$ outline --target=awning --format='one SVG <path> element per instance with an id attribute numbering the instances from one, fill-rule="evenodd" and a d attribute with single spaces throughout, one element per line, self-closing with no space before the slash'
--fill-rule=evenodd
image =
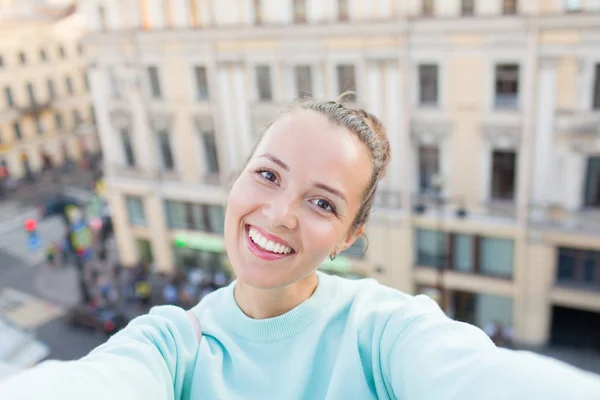
<path id="1" fill-rule="evenodd" d="M 193 249 L 203 251 L 219 253 L 225 252 L 224 238 L 222 237 L 211 235 L 196 233 L 192 234 L 188 233 L 180 233 L 175 235 L 174 240 L 175 247 Z"/>

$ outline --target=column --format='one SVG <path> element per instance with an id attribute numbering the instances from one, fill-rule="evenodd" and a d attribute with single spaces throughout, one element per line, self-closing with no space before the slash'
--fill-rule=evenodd
<path id="1" fill-rule="evenodd" d="M 185 28 L 191 25 L 192 16 L 190 14 L 191 10 L 186 8 L 188 0 L 172 0 L 171 8 L 173 23 L 173 28 Z"/>
<path id="2" fill-rule="evenodd" d="M 239 139 L 240 149 L 239 149 L 241 158 L 237 160 L 240 168 L 252 149 L 254 143 L 252 131 L 252 123 L 250 113 L 249 102 L 250 98 L 249 91 L 247 86 L 249 82 L 253 82 L 252 79 L 248 79 L 247 70 L 243 64 L 237 64 L 233 66 L 233 90 L 236 112 L 236 117 L 237 127 L 236 131 Z"/>
<path id="3" fill-rule="evenodd" d="M 167 24 L 164 5 L 164 0 L 146 0 L 148 5 L 149 16 L 151 24 L 152 29 L 160 29 L 165 28 Z"/>
<path id="4" fill-rule="evenodd" d="M 533 241 L 528 244 L 526 251 L 523 279 L 525 283 L 521 296 L 517 299 L 515 321 L 516 340 L 525 344 L 536 346 L 542 346 L 548 342 L 551 317 L 551 306 L 549 297 L 556 270 L 556 253 L 553 247 L 545 243 Z"/>
<path id="5" fill-rule="evenodd" d="M 89 76 L 91 88 L 91 95 L 96 114 L 96 123 L 100 139 L 100 143 L 102 150 L 105 165 L 109 168 L 113 165 L 123 163 L 123 158 L 122 145 L 110 121 L 107 105 L 109 97 L 108 92 L 108 88 L 106 76 L 100 68 L 99 67 L 89 69 Z"/>
<path id="6" fill-rule="evenodd" d="M 130 81 L 126 86 L 125 92 L 130 106 L 132 117 L 132 128 L 130 133 L 132 136 L 132 140 L 135 150 L 136 162 L 139 169 L 143 171 L 152 172 L 157 169 L 157 163 L 158 155 L 156 147 L 155 133 L 151 128 L 149 122 L 147 109 L 139 85 L 134 84 L 134 80 L 141 77 L 133 71 L 129 71 Z"/>
<path id="7" fill-rule="evenodd" d="M 556 104 L 556 81 L 557 81 L 555 60 L 551 59 L 543 59 L 540 63 L 537 80 L 537 98 L 536 127 L 534 143 L 532 193 L 531 203 L 535 206 L 547 206 L 550 199 L 554 178 L 553 174 L 554 148 L 554 123 Z"/>

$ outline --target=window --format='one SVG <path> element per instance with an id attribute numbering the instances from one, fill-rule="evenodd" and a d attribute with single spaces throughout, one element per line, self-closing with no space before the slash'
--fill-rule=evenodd
<path id="1" fill-rule="evenodd" d="M 24 52 L 20 52 L 19 55 L 18 54 L 20 64 L 22 65 L 26 64 L 27 60 L 26 54 Z"/>
<path id="2" fill-rule="evenodd" d="M 67 90 L 68 93 L 72 95 L 73 93 L 73 88 L 72 81 L 70 76 L 66 76 L 68 77 L 65 77 L 65 82 Z"/>
<path id="3" fill-rule="evenodd" d="M 253 0 L 253 4 L 254 8 L 253 7 L 254 13 L 254 21 L 256 25 L 260 25 L 263 23 L 262 12 L 262 1 L 260 0 Z"/>
<path id="4" fill-rule="evenodd" d="M 270 67 L 265 65 L 256 66 L 255 70 L 256 74 L 256 78 L 257 86 L 258 97 L 260 101 L 272 101 L 273 96 L 272 89 Z"/>
<path id="5" fill-rule="evenodd" d="M 83 76 L 84 86 L 86 90 L 87 91 L 91 90 L 90 89 L 88 73 L 85 71 L 83 71 Z"/>
<path id="6" fill-rule="evenodd" d="M 4 91 L 7 105 L 10 107 L 12 107 L 15 105 L 13 96 L 12 91 L 13 90 L 9 87 L 5 87 Z"/>
<path id="7" fill-rule="evenodd" d="M 78 55 L 82 56 L 84 52 L 84 48 L 83 43 L 79 42 L 78 41 L 77 47 L 77 51 Z"/>
<path id="8" fill-rule="evenodd" d="M 66 53 L 65 49 L 62 45 L 60 46 L 59 46 L 58 50 L 60 58 L 63 59 L 66 57 Z"/>
<path id="9" fill-rule="evenodd" d="M 22 138 L 22 132 L 21 127 L 19 122 L 14 122 L 13 124 L 13 128 L 15 135 L 16 140 L 21 140 Z"/>
<path id="10" fill-rule="evenodd" d="M 515 64 L 501 64 L 496 66 L 495 71 L 495 106 L 499 108 L 517 108 L 518 104 L 519 82 L 519 66 Z"/>
<path id="11" fill-rule="evenodd" d="M 121 141 L 122 143 L 125 162 L 127 167 L 135 167 L 136 162 L 131 139 L 131 136 L 127 128 L 120 129 Z"/>
<path id="12" fill-rule="evenodd" d="M 337 65 L 338 93 L 341 94 L 347 91 L 356 91 L 355 69 L 354 65 Z M 351 94 L 343 98 L 349 102 L 356 102 L 356 94 Z"/>
<path id="13" fill-rule="evenodd" d="M 105 10 L 103 6 L 98 6 L 98 15 L 100 27 L 101 30 L 105 30 L 106 28 L 106 19 Z"/>
<path id="14" fill-rule="evenodd" d="M 150 92 L 152 97 L 156 99 L 161 98 L 161 90 L 157 66 L 147 66 L 148 77 L 150 85 Z"/>
<path id="15" fill-rule="evenodd" d="M 306 13 L 306 0 L 293 0 L 293 14 L 294 12 L 293 19 L 294 23 L 305 23 L 307 22 Z"/>
<path id="16" fill-rule="evenodd" d="M 421 145 L 418 153 L 419 161 L 419 186 L 421 193 L 424 193 L 432 191 L 436 191 L 440 188 L 435 187 L 435 181 L 439 176 L 439 150 L 437 146 L 429 146 Z"/>
<path id="17" fill-rule="evenodd" d="M 48 79 L 47 81 L 48 95 L 49 99 L 54 99 L 56 98 L 56 94 L 53 82 L 51 79 Z"/>
<path id="18" fill-rule="evenodd" d="M 47 54 L 45 50 L 44 49 L 40 49 L 40 60 L 43 62 L 47 61 Z"/>
<path id="19" fill-rule="evenodd" d="M 474 272 L 475 264 L 473 258 L 474 241 L 472 236 L 461 234 L 455 234 L 453 238 L 453 258 L 452 256 L 453 269 L 462 272 Z"/>
<path id="20" fill-rule="evenodd" d="M 461 14 L 464 16 L 469 16 L 474 15 L 475 7 L 475 0 L 462 0 L 461 7 Z"/>
<path id="21" fill-rule="evenodd" d="M 74 126 L 77 127 L 82 124 L 82 120 L 80 112 L 77 110 L 73 110 L 73 114 Z"/>
<path id="22" fill-rule="evenodd" d="M 589 207 L 600 207 L 600 156 L 596 156 L 588 158 L 587 165 L 585 181 L 584 206 Z"/>
<path id="23" fill-rule="evenodd" d="M 434 0 L 423 0 L 422 5 L 422 15 L 425 17 L 430 17 L 434 15 Z"/>
<path id="24" fill-rule="evenodd" d="M 418 66 L 419 76 L 419 101 L 420 105 L 438 105 L 438 66 L 433 64 L 424 64 Z"/>
<path id="25" fill-rule="evenodd" d="M 417 229 L 416 234 L 416 255 L 417 265 L 441 268 L 445 267 L 447 256 L 447 236 L 441 232 L 431 230 Z"/>
<path id="26" fill-rule="evenodd" d="M 158 143 L 161 162 L 163 170 L 172 170 L 174 167 L 174 161 L 170 141 L 170 137 L 169 132 L 165 130 L 158 131 Z"/>
<path id="27" fill-rule="evenodd" d="M 600 110 L 600 64 L 596 64 L 595 67 L 594 94 L 593 92 L 593 109 L 598 110 Z"/>
<path id="28" fill-rule="evenodd" d="M 581 0 L 566 0 L 566 8 L 568 12 L 577 12 L 581 11 Z"/>
<path id="29" fill-rule="evenodd" d="M 503 0 L 503 14 L 506 15 L 511 15 L 516 14 L 517 10 L 517 0 Z"/>
<path id="30" fill-rule="evenodd" d="M 492 155 L 492 168 L 491 191 L 491 196 L 493 200 L 514 200 L 516 181 L 516 162 L 517 157 L 515 151 L 494 151 Z"/>
<path id="31" fill-rule="evenodd" d="M 165 200 L 165 209 L 167 218 L 167 222 L 170 229 L 194 230 L 220 234 L 224 233 L 224 224 L 225 212 L 223 207 L 218 205 L 209 205 L 185 202 Z"/>
<path id="32" fill-rule="evenodd" d="M 479 260 L 481 273 L 487 275 L 511 278 L 512 277 L 513 255 L 513 241 L 508 239 L 490 238 L 481 238 L 481 247 L 479 252 L 480 256 Z"/>
<path id="33" fill-rule="evenodd" d="M 93 124 L 96 124 L 96 118 L 94 104 L 90 105 L 90 113 L 91 119 Z"/>
<path id="34" fill-rule="evenodd" d="M 215 137 L 214 132 L 210 131 L 206 131 L 201 133 L 201 139 L 203 144 L 206 163 L 206 170 L 210 175 L 219 174 L 218 158 Z"/>
<path id="35" fill-rule="evenodd" d="M 299 98 L 310 97 L 312 94 L 312 75 L 311 66 L 303 65 L 305 66 L 298 66 L 294 67 L 294 71 L 296 87 L 296 96 Z"/>
<path id="36" fill-rule="evenodd" d="M 38 135 L 41 135 L 43 132 L 43 125 L 41 120 L 38 115 L 37 117 L 36 115 L 35 119 L 36 131 Z"/>
<path id="37" fill-rule="evenodd" d="M 4 67 L 4 60 L 2 56 L 0 56 L 0 68 Z"/>
<path id="38" fill-rule="evenodd" d="M 194 74 L 196 83 L 197 91 L 197 96 L 198 100 L 209 100 L 209 93 L 206 67 L 202 66 L 196 66 L 194 69 Z"/>
<path id="39" fill-rule="evenodd" d="M 58 111 L 55 115 L 55 125 L 57 129 L 57 130 L 61 130 L 63 127 L 63 120 L 62 116 Z"/>
<path id="40" fill-rule="evenodd" d="M 27 82 L 26 89 L 28 94 L 29 102 L 30 105 L 33 106 L 36 104 L 36 99 L 33 85 L 29 82 L 28 84 Z"/>
<path id="41" fill-rule="evenodd" d="M 349 7 L 348 0 L 338 0 L 338 20 L 341 21 L 348 21 L 349 19 Z"/>
<path id="42" fill-rule="evenodd" d="M 145 214 L 143 201 L 141 197 L 135 196 L 126 196 L 126 201 L 127 209 L 129 217 L 129 221 L 132 226 L 145 226 L 147 223 Z"/>
<path id="43" fill-rule="evenodd" d="M 514 251 L 514 242 L 510 239 L 484 237 L 480 236 L 454 233 L 442 233 L 436 230 L 418 229 L 415 232 L 416 265 L 448 269 L 460 272 L 480 274 L 495 277 L 512 278 Z"/>
<path id="44" fill-rule="evenodd" d="M 600 251 L 579 249 L 563 248 L 558 248 L 558 257 L 556 277 L 557 284 L 578 284 L 588 286 L 600 286 Z"/>
<path id="45" fill-rule="evenodd" d="M 513 325 L 513 300 L 509 297 L 486 294 L 478 294 L 456 290 L 452 292 L 452 308 L 454 311 L 453 319 L 474 325 L 486 330 L 493 325 L 498 324 L 504 329 L 510 329 Z"/>

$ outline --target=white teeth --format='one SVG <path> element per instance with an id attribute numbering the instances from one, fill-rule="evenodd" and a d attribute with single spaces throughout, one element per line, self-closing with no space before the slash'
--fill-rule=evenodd
<path id="1" fill-rule="evenodd" d="M 267 248 L 266 247 L 268 241 L 265 237 L 261 237 L 259 241 L 259 245 L 263 248 Z"/>
<path id="2" fill-rule="evenodd" d="M 269 240 L 258 232 L 255 228 L 250 227 L 249 231 L 249 235 L 252 241 L 260 247 L 266 250 L 274 253 L 283 254 L 287 254 L 291 253 L 292 249 L 279 243 L 274 242 Z"/>

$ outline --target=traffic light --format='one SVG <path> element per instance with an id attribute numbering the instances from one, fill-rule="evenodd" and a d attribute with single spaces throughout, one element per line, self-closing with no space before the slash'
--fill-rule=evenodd
<path id="1" fill-rule="evenodd" d="M 37 221 L 34 219 L 30 218 L 25 221 L 25 230 L 30 233 L 35 233 L 35 232 L 37 228 Z"/>

